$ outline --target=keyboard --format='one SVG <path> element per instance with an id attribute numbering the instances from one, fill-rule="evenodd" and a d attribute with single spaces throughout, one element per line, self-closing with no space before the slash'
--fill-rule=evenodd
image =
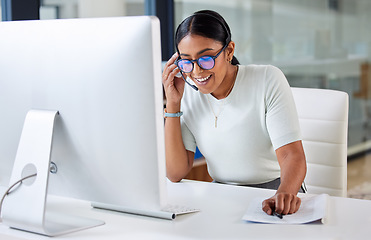
<path id="1" fill-rule="evenodd" d="M 173 205 L 169 204 L 165 206 L 160 210 L 171 213 L 175 213 L 173 214 L 178 215 L 190 213 L 201 211 L 198 209 L 192 208 L 184 206 L 178 205 Z"/>

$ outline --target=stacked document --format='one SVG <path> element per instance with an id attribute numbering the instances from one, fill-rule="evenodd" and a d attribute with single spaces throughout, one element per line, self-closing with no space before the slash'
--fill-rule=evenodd
<path id="1" fill-rule="evenodd" d="M 249 222 L 262 223 L 287 224 L 299 224 L 315 222 L 321 222 L 323 223 L 326 213 L 328 194 L 314 195 L 305 195 L 300 196 L 301 200 L 301 205 L 299 209 L 296 213 L 287 215 L 283 215 L 282 219 L 276 216 L 272 215 L 267 215 L 262 209 L 262 202 L 266 199 L 258 198 L 252 200 L 245 214 L 242 219 Z"/>

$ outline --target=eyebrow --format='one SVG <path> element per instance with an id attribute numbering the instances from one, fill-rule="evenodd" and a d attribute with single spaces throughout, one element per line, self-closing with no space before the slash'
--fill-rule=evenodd
<path id="1" fill-rule="evenodd" d="M 206 48 L 202 50 L 197 53 L 197 55 L 199 55 L 205 52 L 211 50 L 215 50 L 211 48 Z M 180 54 L 180 56 L 191 56 L 188 54 Z"/>

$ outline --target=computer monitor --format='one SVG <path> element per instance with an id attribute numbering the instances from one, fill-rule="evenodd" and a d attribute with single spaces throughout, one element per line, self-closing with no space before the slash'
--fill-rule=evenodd
<path id="1" fill-rule="evenodd" d="M 159 21 L 155 16 L 105 18 L 4 22 L 0 24 L 0 185 L 7 186 L 22 178 L 37 173 L 36 177 L 30 178 L 5 198 L 2 208 L 3 223 L 28 231 L 49 235 L 56 235 L 70 230 L 54 226 L 46 230 L 41 226 L 50 224 L 47 218 L 49 214 L 47 207 L 43 203 L 49 193 L 91 201 L 98 207 L 107 207 L 156 211 L 166 203 L 166 186 L 164 138 L 163 103 L 161 75 L 161 50 Z"/>

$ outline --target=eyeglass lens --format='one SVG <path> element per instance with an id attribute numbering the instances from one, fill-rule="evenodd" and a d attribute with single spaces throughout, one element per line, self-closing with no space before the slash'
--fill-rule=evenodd
<path id="1" fill-rule="evenodd" d="M 196 60 L 198 65 L 203 69 L 208 70 L 212 69 L 213 68 L 215 63 L 213 58 L 210 56 L 204 56 L 202 57 L 201 57 Z M 189 60 L 185 59 L 183 60 L 179 60 L 178 62 L 178 66 L 182 71 L 187 73 L 192 71 L 194 66 L 193 67 L 194 61 Z"/>

